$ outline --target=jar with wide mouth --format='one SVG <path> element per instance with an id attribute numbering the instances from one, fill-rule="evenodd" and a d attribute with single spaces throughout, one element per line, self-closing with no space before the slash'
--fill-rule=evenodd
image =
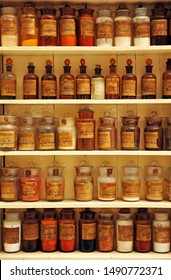
<path id="1" fill-rule="evenodd" d="M 114 227 L 113 212 L 107 211 L 101 211 L 98 213 L 97 228 L 97 250 L 101 252 L 110 252 L 114 250 L 114 234 L 115 236 Z"/>
<path id="2" fill-rule="evenodd" d="M 159 116 L 157 112 L 151 112 L 151 115 L 146 117 L 146 126 L 144 130 L 144 144 L 145 150 L 162 150 L 163 148 L 164 128 L 163 130 L 162 123 L 163 118 Z"/>
<path id="3" fill-rule="evenodd" d="M 113 44 L 113 24 L 112 11 L 109 9 L 98 9 L 97 12 L 96 23 L 95 21 L 96 29 L 96 45 L 99 46 L 112 46 Z"/>
<path id="4" fill-rule="evenodd" d="M 78 45 L 81 46 L 94 46 L 95 44 L 95 20 L 93 15 L 94 11 L 93 9 L 89 8 L 88 9 L 86 4 L 85 7 L 85 8 L 78 9 L 78 37 L 77 35 L 78 41 Z"/>
<path id="5" fill-rule="evenodd" d="M 18 119 L 16 116 L 2 115 L 0 117 L 0 150 L 13 151 L 17 150 L 18 132 Z"/>
<path id="6" fill-rule="evenodd" d="M 75 119 L 74 117 L 66 116 L 65 118 L 65 116 L 59 119 L 59 125 L 57 128 L 57 146 L 59 150 L 75 150 L 76 148 L 76 132 Z"/>
<path id="7" fill-rule="evenodd" d="M 35 133 L 34 118 L 30 116 L 25 116 L 20 118 L 20 122 L 18 136 L 18 150 L 35 150 Z"/>
<path id="8" fill-rule="evenodd" d="M 99 125 L 97 134 L 98 142 L 98 146 L 99 150 L 116 150 L 117 146 L 117 130 L 115 126 L 115 117 L 109 116 L 111 115 L 107 112 L 101 117 L 99 117 Z"/>
<path id="9" fill-rule="evenodd" d="M 0 168 L 1 172 L 0 185 L 0 196 L 2 201 L 18 201 L 20 198 L 20 181 L 19 174 L 20 168 L 18 167 L 13 166 L 13 163 L 12 166 L 8 165 L 10 166 Z"/>
<path id="10" fill-rule="evenodd" d="M 36 146 L 37 150 L 54 150 L 56 146 L 56 133 L 55 122 L 54 117 L 50 116 L 47 116 L 39 118 L 38 122 L 39 124 L 36 129 Z"/>

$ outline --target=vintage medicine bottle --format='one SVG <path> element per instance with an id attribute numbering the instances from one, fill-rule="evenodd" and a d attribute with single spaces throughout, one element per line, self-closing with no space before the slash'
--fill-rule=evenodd
<path id="1" fill-rule="evenodd" d="M 134 231 L 133 217 L 132 212 L 131 214 L 130 209 L 126 208 L 121 208 L 117 214 L 116 225 L 116 249 L 118 252 L 122 252 L 124 253 L 133 251 L 133 246 L 134 236 L 133 229 Z"/>
<path id="2" fill-rule="evenodd" d="M 110 252 L 114 250 L 114 225 L 113 216 L 113 212 L 106 211 L 102 211 L 98 213 L 98 217 L 99 216 L 97 223 L 97 250 L 101 252 Z"/>
<path id="3" fill-rule="evenodd" d="M 141 80 L 141 95 L 142 99 L 156 99 L 157 87 L 157 80 L 156 75 L 152 73 L 152 69 L 153 67 L 152 63 L 152 59 L 148 58 L 147 60 L 146 58 L 146 64 L 145 69 L 146 67 L 146 73 L 142 75 Z"/>
<path id="4" fill-rule="evenodd" d="M 96 45 L 99 46 L 112 46 L 113 44 L 113 24 L 112 11 L 109 9 L 101 9 L 97 10 L 97 15 L 95 24 L 96 28 Z"/>
<path id="5" fill-rule="evenodd" d="M 84 208 L 86 209 L 80 212 L 79 227 L 79 250 L 82 252 L 92 252 L 96 250 L 97 242 L 97 222 L 95 218 L 95 212 L 90 210 L 89 208 Z"/>
<path id="6" fill-rule="evenodd" d="M 35 131 L 34 122 L 34 118 L 30 116 L 20 117 L 20 124 L 18 132 L 18 150 L 35 150 Z"/>
<path id="7" fill-rule="evenodd" d="M 17 212 L 5 212 L 5 218 L 3 221 L 3 239 L 4 251 L 8 253 L 18 252 L 20 250 L 21 244 L 21 223 L 20 214 Z"/>
<path id="8" fill-rule="evenodd" d="M 119 99 L 120 97 L 120 77 L 117 73 L 116 75 L 116 60 L 112 58 L 111 57 L 110 62 L 111 64 L 109 66 L 110 70 L 110 74 L 108 74 L 105 78 L 105 98 L 108 99 Z"/>
<path id="9" fill-rule="evenodd" d="M 142 7 L 140 4 L 139 7 L 134 9 L 133 26 L 133 36 L 134 46 L 150 46 L 150 18 L 148 15 L 148 10 L 146 7 Z"/>
<path id="10" fill-rule="evenodd" d="M 59 81 L 59 98 L 64 99 L 75 99 L 76 95 L 76 80 L 74 76 L 69 72 L 71 71 L 70 60 L 68 59 L 67 58 L 64 62 L 65 65 L 63 66 L 64 70 L 64 73 L 60 76 Z"/>
<path id="11" fill-rule="evenodd" d="M 18 24 L 17 9 L 13 7 L 5 7 L 1 8 L 2 13 L 0 23 L 1 21 L 1 46 L 5 46 L 3 47 L 10 46 L 8 47 L 18 46 Z"/>
<path id="12" fill-rule="evenodd" d="M 39 124 L 36 129 L 36 149 L 39 150 L 54 150 L 56 146 L 56 134 L 55 121 L 53 116 L 45 116 L 39 118 L 38 121 Z"/>
<path id="13" fill-rule="evenodd" d="M 46 67 L 45 65 L 46 72 L 41 78 L 41 93 L 42 99 L 56 99 L 57 97 L 57 80 L 56 76 L 52 73 L 52 64 L 51 60 L 47 60 L 46 63 Z"/>
<path id="14" fill-rule="evenodd" d="M 81 46 L 94 46 L 95 44 L 95 20 L 93 16 L 94 10 L 89 8 L 88 9 L 86 4 L 85 7 L 86 8 L 78 9 L 78 36 L 77 34 L 78 41 L 78 45 Z"/>
<path id="15" fill-rule="evenodd" d="M 57 128 L 57 148 L 60 150 L 75 150 L 76 148 L 76 133 L 75 118 L 68 116 L 59 119 L 59 125 Z"/>
<path id="16" fill-rule="evenodd" d="M 23 78 L 23 98 L 26 99 L 38 99 L 39 89 L 39 78 L 34 72 L 35 67 L 33 62 L 29 62 L 27 68 L 28 68 L 28 72 Z"/>
<path id="17" fill-rule="evenodd" d="M 17 150 L 18 132 L 18 118 L 14 116 L 2 115 L 0 115 L 0 150 L 4 150 L 8 151 Z"/>
<path id="18" fill-rule="evenodd" d="M 42 46 L 56 46 L 57 44 L 57 24 L 56 9 L 52 8 L 42 8 L 44 9 L 40 9 L 41 17 L 40 15 L 39 24 L 39 45 Z"/>
<path id="19" fill-rule="evenodd" d="M 0 94 L 1 94 L 0 98 L 3 99 L 16 99 L 17 81 L 16 75 L 14 74 L 12 70 L 13 64 L 12 64 L 13 62 L 11 58 L 7 58 L 6 61 L 6 68 L 5 72 L 1 75 L 1 89 Z"/>
<path id="20" fill-rule="evenodd" d="M 166 120 L 167 124 L 165 128 L 165 149 L 167 150 L 171 150 L 171 117 L 167 117 Z"/>
<path id="21" fill-rule="evenodd" d="M 104 76 L 101 75 L 101 71 L 102 71 L 101 65 L 97 64 L 95 67 L 95 74 L 96 75 L 92 76 L 91 81 L 91 99 L 105 99 L 105 80 Z"/>
<path id="22" fill-rule="evenodd" d="M 170 251 L 170 232 L 171 226 L 169 218 L 168 212 L 156 212 L 154 213 L 153 226 L 153 251 L 159 253 L 166 253 Z"/>
<path id="23" fill-rule="evenodd" d="M 168 58 L 166 62 L 166 70 L 162 75 L 162 97 L 163 99 L 167 99 L 171 98 L 171 58 Z"/>
<path id="24" fill-rule="evenodd" d="M 127 65 L 125 66 L 126 70 L 126 75 L 125 73 L 122 77 L 122 86 L 121 95 L 122 99 L 136 99 L 137 95 L 137 77 L 136 75 L 132 73 L 133 68 L 132 64 L 132 60 L 131 59 L 127 59 Z"/>
<path id="25" fill-rule="evenodd" d="M 167 45 L 168 43 L 168 17 L 167 15 L 168 9 L 164 7 L 164 3 L 160 2 L 162 3 L 156 3 L 154 8 L 151 10 L 152 14 L 151 19 L 151 45 Z"/>
<path id="26" fill-rule="evenodd" d="M 91 97 L 91 80 L 89 75 L 87 74 L 86 73 L 86 69 L 85 60 L 82 58 L 80 61 L 81 65 L 80 66 L 80 74 L 76 76 L 76 98 L 79 99 L 90 99 Z"/>
<path id="27" fill-rule="evenodd" d="M 117 130 L 115 126 L 115 117 L 110 116 L 110 114 L 109 112 L 105 112 L 103 117 L 99 117 L 99 125 L 97 133 L 98 146 L 99 150 L 115 150 L 117 146 Z"/>
<path id="28" fill-rule="evenodd" d="M 171 169 L 169 166 L 168 171 L 169 175 L 168 173 L 167 183 L 167 191 L 166 192 L 168 200 L 171 201 Z"/>

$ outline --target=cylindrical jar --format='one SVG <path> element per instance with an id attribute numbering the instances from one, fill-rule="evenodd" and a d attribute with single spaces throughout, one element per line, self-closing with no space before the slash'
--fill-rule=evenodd
<path id="1" fill-rule="evenodd" d="M 39 124 L 36 129 L 36 146 L 37 150 L 54 150 L 56 146 L 56 129 L 54 123 L 54 117 L 49 116 L 45 116 L 38 119 Z"/>
<path id="2" fill-rule="evenodd" d="M 35 131 L 34 122 L 34 118 L 30 116 L 20 117 L 20 123 L 18 135 L 18 150 L 35 150 Z"/>
<path id="3" fill-rule="evenodd" d="M 18 132 L 18 118 L 14 116 L 0 115 L 0 150 L 5 150 L 10 151 L 17 150 Z"/>
<path id="4" fill-rule="evenodd" d="M 170 221 L 168 216 L 169 216 L 167 212 L 156 212 L 154 213 L 153 226 L 153 251 L 159 253 L 166 253 L 170 251 L 170 232 L 171 226 Z"/>
<path id="5" fill-rule="evenodd" d="M 99 117 L 99 125 L 97 135 L 98 142 L 98 146 L 99 150 L 115 150 L 117 146 L 117 130 L 115 126 L 115 118 L 107 114 L 102 117 Z"/>
<path id="6" fill-rule="evenodd" d="M 162 150 L 163 148 L 163 141 L 164 131 L 162 125 L 162 120 L 163 118 L 159 116 L 158 115 L 156 112 L 152 112 L 151 115 L 146 117 L 146 126 L 144 130 L 144 144 L 145 150 Z"/>
<path id="7" fill-rule="evenodd" d="M 78 12 L 79 16 L 78 17 L 78 45 L 81 46 L 94 46 L 95 42 L 95 20 L 93 16 L 94 10 L 86 7 L 85 8 L 79 9 Z"/>
<path id="8" fill-rule="evenodd" d="M 57 129 L 57 146 L 59 150 L 75 150 L 76 148 L 76 134 L 75 119 L 72 117 L 63 117 L 59 119 L 59 125 Z"/>
<path id="9" fill-rule="evenodd" d="M 51 167 L 47 167 L 47 176 L 45 180 L 46 198 L 46 200 L 51 201 L 62 201 L 64 198 L 64 187 L 65 183 L 64 178 L 62 175 L 63 169 L 65 167 L 61 166 L 49 166 Z"/>
<path id="10" fill-rule="evenodd" d="M 57 22 L 56 13 L 56 9 L 52 8 L 42 8 L 44 9 L 40 9 L 41 15 L 39 21 L 39 45 L 42 46 L 56 46 L 57 44 Z"/>
<path id="11" fill-rule="evenodd" d="M 1 46 L 9 47 L 18 46 L 18 21 L 17 12 L 16 8 L 12 7 L 4 7 L 0 10 L 2 11 L 1 20 Z"/>
<path id="12" fill-rule="evenodd" d="M 154 8 L 151 10 L 152 14 L 151 19 L 151 45 L 167 45 L 168 43 L 168 21 L 168 17 L 167 15 L 168 9 L 164 7 L 164 3 L 162 2 L 158 3 L 156 3 Z"/>
<path id="13" fill-rule="evenodd" d="M 19 200 L 20 196 L 20 185 L 19 172 L 19 168 L 17 167 L 5 167 L 1 168 L 0 189 L 0 197 L 2 201 L 15 201 Z"/>
<path id="14" fill-rule="evenodd" d="M 133 23 L 133 36 L 134 46 L 150 46 L 150 18 L 148 15 L 148 9 L 145 7 L 137 7 L 139 8 L 135 8 L 134 12 Z"/>
<path id="15" fill-rule="evenodd" d="M 99 174 L 97 178 L 98 197 L 99 200 L 107 201 L 111 201 L 116 199 L 116 179 L 114 175 L 113 174 L 114 167 L 112 166 L 108 166 L 106 163 L 106 165 L 98 167 Z"/>
<path id="16" fill-rule="evenodd" d="M 114 225 L 113 216 L 113 212 L 103 211 L 104 212 L 99 212 L 99 218 L 97 222 L 97 250 L 101 252 L 110 252 L 114 250 Z"/>
<path id="17" fill-rule="evenodd" d="M 96 45 L 99 46 L 112 46 L 113 44 L 113 24 L 112 11 L 108 9 L 99 9 L 98 11 L 97 9 L 96 27 Z"/>

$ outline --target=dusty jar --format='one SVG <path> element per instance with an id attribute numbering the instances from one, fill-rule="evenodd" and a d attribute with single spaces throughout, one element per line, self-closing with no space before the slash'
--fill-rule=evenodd
<path id="1" fill-rule="evenodd" d="M 17 150 L 18 132 L 18 118 L 14 116 L 1 115 L 0 118 L 0 150 L 6 150 L 8 151 Z"/>
<path id="2" fill-rule="evenodd" d="M 116 179 L 113 174 L 114 167 L 112 166 L 107 165 L 109 164 L 104 163 L 104 165 L 98 167 L 99 174 L 97 178 L 98 197 L 99 200 L 109 201 L 117 199 L 116 198 Z"/>
<path id="3" fill-rule="evenodd" d="M 76 148 L 76 134 L 75 119 L 72 117 L 64 117 L 59 119 L 59 125 L 57 128 L 57 146 L 59 150 L 75 150 Z"/>
<path id="4" fill-rule="evenodd" d="M 49 166 L 51 167 L 47 167 L 47 176 L 45 180 L 46 198 L 46 200 L 51 201 L 62 201 L 64 198 L 64 187 L 65 183 L 64 178 L 62 175 L 62 174 L 64 167 L 62 166 Z"/>
<path id="5" fill-rule="evenodd" d="M 144 144 L 145 150 L 162 150 L 163 148 L 163 141 L 164 131 L 162 125 L 162 120 L 163 118 L 159 116 L 158 115 L 156 112 L 152 112 L 151 115 L 146 117 L 146 126 L 144 130 Z"/>
<path id="6" fill-rule="evenodd" d="M 39 124 L 36 129 L 36 146 L 37 150 L 54 150 L 56 146 L 56 129 L 54 123 L 54 118 L 50 116 L 46 116 L 39 119 Z"/>
<path id="7" fill-rule="evenodd" d="M 0 189 L 0 196 L 2 201 L 15 201 L 19 200 L 20 196 L 20 187 L 19 172 L 19 168 L 17 167 L 5 167 L 1 168 Z"/>
<path id="8" fill-rule="evenodd" d="M 96 45 L 99 46 L 112 46 L 113 44 L 113 24 L 112 11 L 108 9 L 99 9 L 98 11 L 97 9 L 96 27 Z"/>
<path id="9" fill-rule="evenodd" d="M 18 135 L 18 150 L 35 150 L 35 131 L 34 122 L 34 118 L 30 116 L 20 117 L 20 123 Z"/>
<path id="10" fill-rule="evenodd" d="M 18 24 L 17 9 L 13 7 L 4 7 L 0 10 L 2 10 L 1 21 L 1 46 L 6 46 L 4 47 L 10 46 L 8 47 L 18 46 Z"/>
<path id="11" fill-rule="evenodd" d="M 153 248 L 154 252 L 161 253 L 166 253 L 170 251 L 170 232 L 171 226 L 169 218 L 168 212 L 156 212 L 154 213 L 153 226 Z"/>
<path id="12" fill-rule="evenodd" d="M 113 212 L 105 211 L 101 212 L 99 212 L 99 218 L 97 222 L 97 250 L 101 252 L 109 252 L 114 250 L 114 227 Z"/>
<path id="13" fill-rule="evenodd" d="M 98 146 L 99 150 L 115 150 L 117 146 L 117 130 L 115 126 L 115 118 L 111 116 L 109 115 L 111 114 L 106 113 L 103 117 L 99 117 L 99 125 L 97 134 L 98 142 Z"/>
<path id="14" fill-rule="evenodd" d="M 30 202 L 31 201 L 38 201 L 40 198 L 40 189 L 41 185 L 40 172 L 40 168 L 36 167 L 25 167 L 23 171 L 23 175 L 20 180 L 21 180 L 21 200 L 24 201 Z"/>

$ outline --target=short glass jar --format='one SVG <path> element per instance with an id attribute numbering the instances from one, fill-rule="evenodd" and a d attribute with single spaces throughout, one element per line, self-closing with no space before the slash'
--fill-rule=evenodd
<path id="1" fill-rule="evenodd" d="M 18 131 L 18 150 L 35 150 L 35 131 L 34 122 L 34 118 L 30 116 L 20 117 L 20 125 Z"/>
<path id="2" fill-rule="evenodd" d="M 99 166 L 98 168 L 99 174 L 97 178 L 98 197 L 99 200 L 107 201 L 111 201 L 116 199 L 116 179 L 113 173 L 115 167 L 111 166 L 106 162 L 104 162 L 103 166 Z"/>
<path id="3" fill-rule="evenodd" d="M 18 118 L 14 116 L 2 115 L 0 115 L 0 150 L 13 151 L 17 150 L 18 132 Z"/>
<path id="4" fill-rule="evenodd" d="M 57 128 L 57 146 L 59 150 L 75 150 L 76 148 L 76 134 L 75 119 L 72 117 L 63 117 L 59 119 L 59 125 Z"/>
<path id="5" fill-rule="evenodd" d="M 50 116 L 45 116 L 38 119 L 39 124 L 36 129 L 36 146 L 37 150 L 54 150 L 56 146 L 56 129 L 54 123 L 54 117 Z"/>
<path id="6" fill-rule="evenodd" d="M 97 221 L 97 250 L 101 252 L 110 252 L 114 250 L 114 227 L 113 212 L 105 211 L 98 213 L 99 217 Z"/>
<path id="7" fill-rule="evenodd" d="M 98 11 L 97 9 L 96 26 L 96 45 L 99 46 L 112 46 L 113 44 L 113 24 L 112 11 L 109 9 L 99 9 Z"/>
<path id="8" fill-rule="evenodd" d="M 105 113 L 103 117 L 99 117 L 99 125 L 97 134 L 98 142 L 98 146 L 99 150 L 115 150 L 117 146 L 117 130 L 115 126 L 115 118 L 111 116 L 110 115 L 109 113 Z"/>
<path id="9" fill-rule="evenodd" d="M 166 253 L 170 251 L 170 243 L 171 245 L 170 238 L 170 233 L 171 225 L 168 212 L 156 212 L 154 213 L 153 226 L 153 251 L 159 253 Z"/>

